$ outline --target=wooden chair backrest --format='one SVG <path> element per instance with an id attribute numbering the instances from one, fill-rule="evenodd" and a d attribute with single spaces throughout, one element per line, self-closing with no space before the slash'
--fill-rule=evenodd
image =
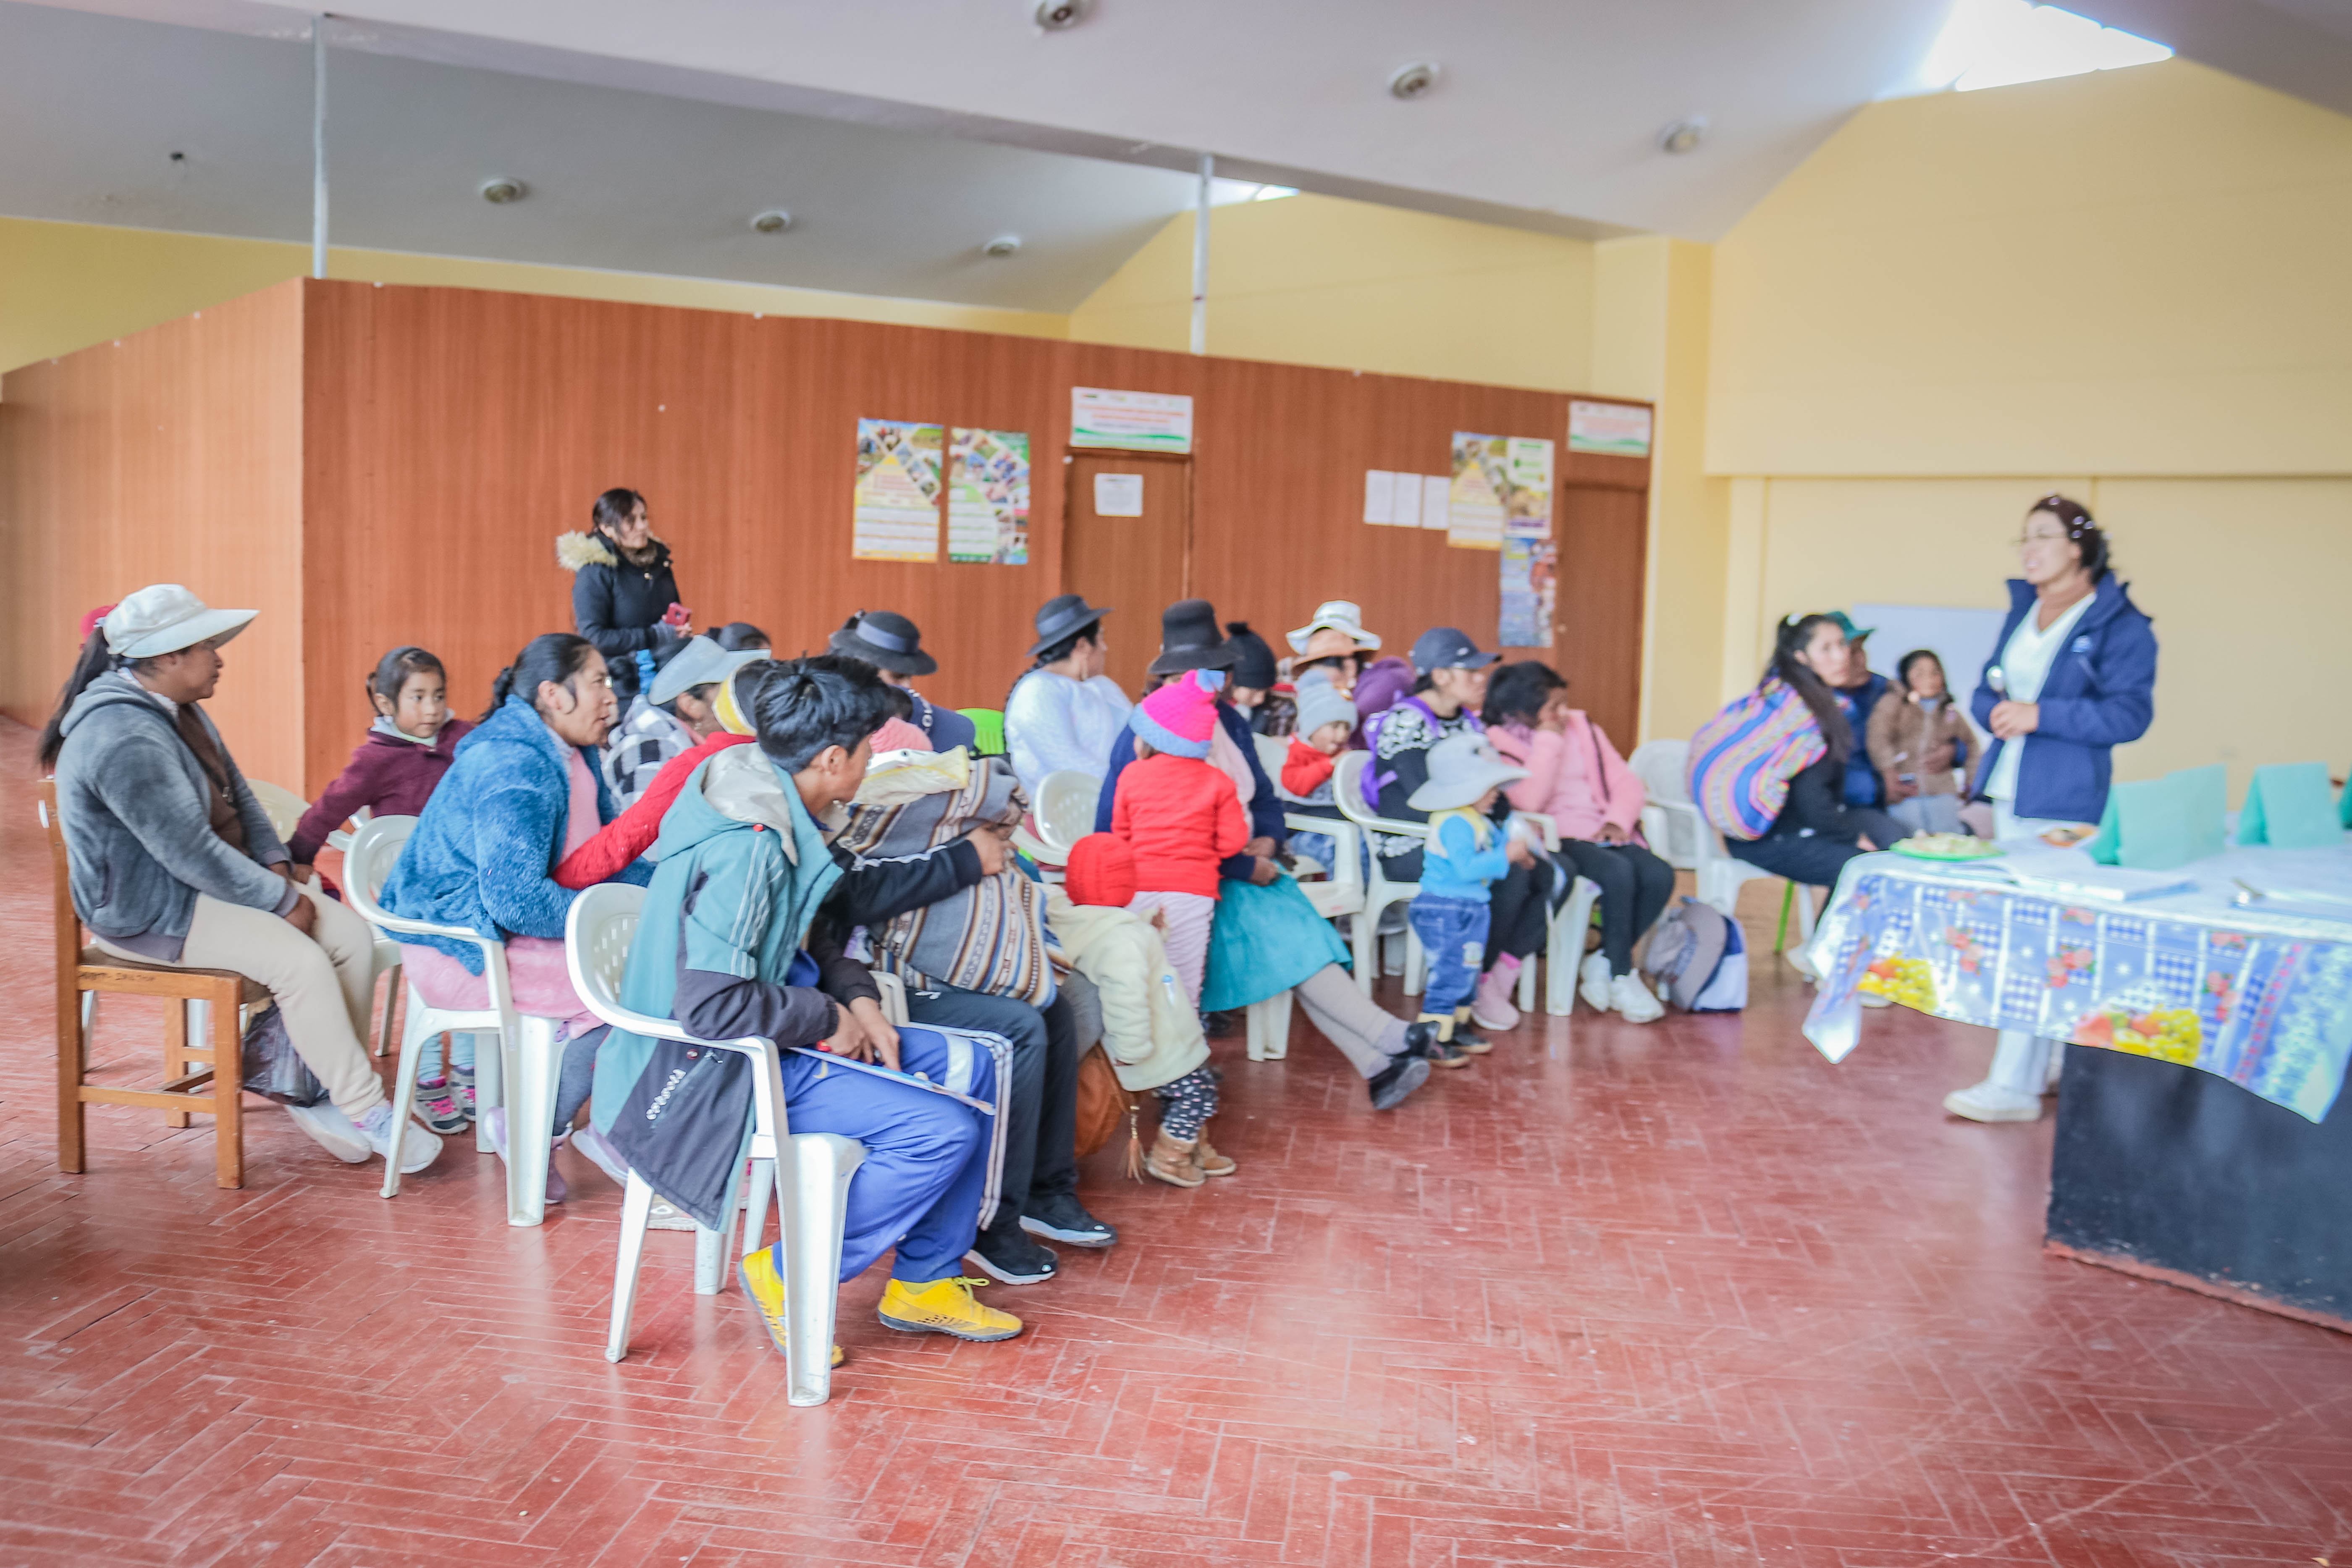
<path id="1" fill-rule="evenodd" d="M 49 844 L 54 897 L 54 931 L 57 960 L 61 976 L 71 976 L 79 966 L 82 950 L 82 928 L 71 897 L 69 858 L 58 805 L 55 779 L 44 777 L 39 785 L 39 809 Z"/>

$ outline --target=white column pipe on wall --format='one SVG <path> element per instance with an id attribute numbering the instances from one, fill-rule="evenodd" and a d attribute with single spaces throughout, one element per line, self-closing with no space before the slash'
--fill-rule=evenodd
<path id="1" fill-rule="evenodd" d="M 312 277 L 323 279 L 328 274 L 329 195 L 326 133 L 327 46 L 325 34 L 326 16 L 314 16 L 311 29 L 314 57 L 313 154 Z"/>
<path id="2" fill-rule="evenodd" d="M 1203 153 L 1200 157 L 1194 246 L 1190 346 L 1193 355 L 1207 353 L 1207 294 L 1208 289 L 1211 199 L 1213 176 L 1213 155 Z"/>

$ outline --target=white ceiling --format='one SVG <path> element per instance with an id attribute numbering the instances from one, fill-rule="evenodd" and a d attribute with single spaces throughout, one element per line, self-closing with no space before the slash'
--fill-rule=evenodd
<path id="1" fill-rule="evenodd" d="M 1558 233 L 1720 235 L 1861 104 L 1908 86 L 1951 0 L 1104 0 L 1073 30 L 1044 33 L 1015 0 L 364 0 L 367 15 L 335 14 L 330 104 L 337 243 L 1057 310 L 1071 309 L 1192 194 L 1185 172 L 1207 150 L 1228 175 Z M 296 239 L 309 230 L 309 13 L 279 0 L 0 0 L 0 212 Z M 2071 7 L 2294 92 L 2352 110 L 2352 0 L 2079 0 Z M 1413 103 L 1387 95 L 1389 75 L 1416 59 L 1442 66 L 1439 87 Z M 1657 132 L 1692 112 L 1711 121 L 1705 145 L 1680 158 L 1658 151 Z M 493 174 L 526 180 L 530 200 L 493 208 L 473 194 Z M 749 216 L 780 205 L 796 216 L 788 236 L 752 235 Z M 1022 236 L 1018 257 L 991 261 L 978 247 L 1000 232 Z"/>

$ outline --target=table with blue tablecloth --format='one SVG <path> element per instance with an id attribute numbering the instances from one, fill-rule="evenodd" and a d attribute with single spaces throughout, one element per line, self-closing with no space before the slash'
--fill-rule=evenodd
<path id="1" fill-rule="evenodd" d="M 1955 1021 L 2031 1032 L 2085 1048 L 2066 1052 L 2053 1157 L 2049 1237 L 2059 1247 L 2258 1303 L 2283 1302 L 2296 1314 L 2352 1325 L 2352 1111 L 2332 1115 L 2352 1052 L 2352 846 L 2315 849 L 2234 848 L 2179 868 L 2185 889 L 2120 903 L 2057 892 L 2072 862 L 2095 882 L 2087 858 L 2023 840 L 2000 858 L 1946 864 L 1887 853 L 1861 856 L 1847 866 L 1808 951 L 1822 977 L 1804 1033 L 1833 1062 L 1857 1047 L 1865 993 Z"/>

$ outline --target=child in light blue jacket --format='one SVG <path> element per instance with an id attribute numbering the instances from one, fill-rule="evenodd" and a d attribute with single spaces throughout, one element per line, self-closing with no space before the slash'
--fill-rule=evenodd
<path id="1" fill-rule="evenodd" d="M 1488 816 L 1504 785 L 1526 777 L 1526 771 L 1505 763 L 1482 735 L 1465 732 L 1443 739 L 1429 752 L 1428 778 L 1408 798 L 1412 808 L 1430 814 L 1419 892 L 1408 908 L 1412 927 L 1428 955 L 1429 971 L 1421 1019 L 1434 1024 L 1442 1045 L 1441 1065 L 1460 1066 L 1493 1047 L 1471 1030 L 1470 1003 L 1483 966 L 1489 923 L 1489 885 L 1507 874 L 1511 864 L 1529 865 L 1533 855 L 1525 843 Z"/>

